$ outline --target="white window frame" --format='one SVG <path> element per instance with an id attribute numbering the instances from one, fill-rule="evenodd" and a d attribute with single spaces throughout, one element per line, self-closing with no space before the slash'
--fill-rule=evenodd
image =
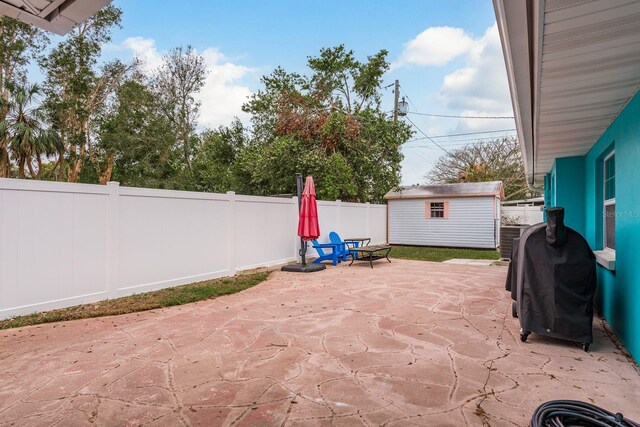
<path id="1" fill-rule="evenodd" d="M 614 197 L 610 199 L 605 199 L 606 195 L 606 182 L 607 184 L 606 175 L 606 164 L 609 159 L 615 155 L 615 150 L 614 150 L 604 158 L 602 162 L 602 175 L 603 179 L 602 183 L 603 189 L 603 206 L 602 204 L 603 212 L 602 218 L 603 222 L 603 249 L 615 253 L 615 249 L 607 246 L 607 225 L 606 206 L 616 205 L 616 198 Z M 615 174 L 613 178 L 615 184 Z M 615 214 L 615 207 L 614 212 Z"/>

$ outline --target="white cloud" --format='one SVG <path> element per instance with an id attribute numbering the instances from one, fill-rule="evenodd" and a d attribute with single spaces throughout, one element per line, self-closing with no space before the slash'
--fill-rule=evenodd
<path id="1" fill-rule="evenodd" d="M 402 66 L 411 64 L 423 66 L 440 66 L 445 65 L 453 59 L 466 53 L 472 48 L 475 42 L 462 28 L 445 27 L 431 27 L 427 29 L 406 44 L 403 53 L 398 62 L 394 64 L 394 68 L 398 68 Z"/>
<path id="2" fill-rule="evenodd" d="M 500 40 L 496 24 L 486 30 L 482 37 L 476 39 L 467 54 L 464 67 L 456 70 L 445 76 L 439 94 L 439 98 L 447 108 L 457 111 L 462 115 L 481 116 L 513 116 L 512 108 Z M 462 119 L 459 124 L 459 129 L 474 130 L 514 128 L 514 123 L 510 120 L 498 119 L 494 120 L 482 119 Z"/>
<path id="3" fill-rule="evenodd" d="M 475 116 L 512 116 L 512 108 L 497 24 L 493 24 L 481 37 L 474 38 L 461 28 L 443 27 L 430 27 L 408 42 L 400 58 L 395 64 L 396 68 L 411 64 L 421 66 L 445 66 L 455 58 L 460 58 L 464 64 L 461 68 L 455 69 L 444 76 L 437 98 L 443 106 L 438 111 L 448 111 L 458 115 Z M 497 119 L 459 119 L 453 131 L 480 131 L 484 130 L 514 128 L 513 120 Z"/>
<path id="4" fill-rule="evenodd" d="M 251 94 L 250 88 L 243 83 L 243 79 L 254 70 L 250 68 L 230 62 L 218 49 L 210 47 L 199 53 L 203 56 L 207 71 L 207 75 L 203 87 L 196 97 L 201 102 L 199 122 L 199 126 L 203 128 L 210 127 L 215 127 L 229 124 L 236 116 L 245 121 L 249 119 L 246 113 L 242 112 L 241 107 Z M 158 50 L 153 39 L 146 39 L 142 37 L 129 37 L 122 43 L 122 47 L 130 51 L 141 60 L 146 71 L 150 72 L 155 70 L 161 66 L 164 52 Z"/>
<path id="5" fill-rule="evenodd" d="M 248 121 L 248 115 L 241 110 L 242 104 L 246 102 L 251 93 L 250 89 L 246 86 L 241 84 L 241 80 L 248 74 L 252 72 L 250 68 L 225 61 L 224 55 L 215 48 L 207 48 L 202 53 L 208 72 L 204 85 L 197 97 L 201 102 L 200 117 L 200 126 L 205 127 L 216 127 L 222 124 L 229 124 L 236 116 L 244 121 Z"/>
<path id="6" fill-rule="evenodd" d="M 146 39 L 142 37 L 128 37 L 122 44 L 123 47 L 133 52 L 134 56 L 141 60 L 144 68 L 148 71 L 154 70 L 160 67 L 162 63 L 162 55 L 156 48 L 154 39 Z"/>

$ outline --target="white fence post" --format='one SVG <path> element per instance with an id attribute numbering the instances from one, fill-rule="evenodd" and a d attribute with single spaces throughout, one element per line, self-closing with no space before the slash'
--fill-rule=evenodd
<path id="1" fill-rule="evenodd" d="M 370 203 L 366 201 L 365 205 L 366 215 L 366 236 L 362 236 L 365 237 L 371 237 L 371 220 Z"/>
<path id="2" fill-rule="evenodd" d="M 119 182 L 113 182 L 111 181 L 106 184 L 107 190 L 107 212 L 106 261 L 106 289 L 108 298 L 113 298 L 117 297 L 117 291 L 119 287 L 119 267 L 118 263 L 119 249 L 119 219 L 120 215 L 119 202 Z"/>
<path id="3" fill-rule="evenodd" d="M 343 235 L 343 231 L 341 227 L 341 223 L 342 211 L 341 213 L 342 202 L 339 198 L 336 201 L 336 208 L 337 222 L 336 220 L 337 228 L 336 232 Z"/>
<path id="4" fill-rule="evenodd" d="M 233 191 L 227 191 L 228 202 L 228 213 L 227 242 L 228 264 L 229 276 L 235 276 L 237 267 L 236 264 L 236 240 L 237 236 L 236 223 L 236 193 Z"/>
<path id="5" fill-rule="evenodd" d="M 291 199 L 293 204 L 293 224 L 295 224 L 296 230 L 293 234 L 293 258 L 297 261 L 299 254 L 300 245 L 299 240 L 299 236 L 297 236 L 297 227 L 299 218 L 298 197 L 294 195 Z"/>

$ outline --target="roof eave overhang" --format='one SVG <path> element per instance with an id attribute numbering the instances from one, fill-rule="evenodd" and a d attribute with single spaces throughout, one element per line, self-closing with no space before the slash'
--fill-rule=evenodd
<path id="1" fill-rule="evenodd" d="M 536 101 L 535 90 L 537 86 L 538 64 L 538 56 L 540 15 L 543 10 L 542 0 L 513 1 L 509 0 L 493 0 L 497 24 L 501 40 L 518 137 L 524 162 L 525 171 L 529 183 L 533 184 L 539 181 L 541 173 L 536 170 L 535 159 L 535 127 Z M 521 27 L 526 22 L 526 29 Z"/>
<path id="2" fill-rule="evenodd" d="M 4 15 L 51 32 L 60 35 L 65 35 L 80 23 L 85 21 L 96 13 L 103 7 L 110 3 L 112 0 L 54 0 L 47 7 L 40 11 L 37 10 L 33 11 L 24 10 L 4 1 L 0 1 L 0 15 Z"/>
<path id="3" fill-rule="evenodd" d="M 557 158 L 583 156 L 601 139 L 616 118 L 634 96 L 640 86 L 640 0 L 604 0 L 598 1 L 552 0 L 493 0 L 495 13 L 503 50 L 515 119 L 529 185 L 539 187 Z"/>

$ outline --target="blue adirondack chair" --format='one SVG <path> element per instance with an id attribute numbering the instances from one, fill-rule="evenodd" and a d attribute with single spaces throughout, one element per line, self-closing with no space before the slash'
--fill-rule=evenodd
<path id="1" fill-rule="evenodd" d="M 357 257 L 358 253 L 354 251 L 350 251 L 350 249 L 346 242 L 345 243 L 337 233 L 333 231 L 329 233 L 329 239 L 332 244 L 339 246 L 340 255 L 341 260 L 346 260 L 348 256 L 352 255 Z"/>
<path id="2" fill-rule="evenodd" d="M 332 243 L 325 244 L 321 244 L 316 240 L 312 240 L 312 246 L 318 253 L 319 257 L 312 262 L 316 264 L 320 263 L 324 261 L 332 261 L 332 265 L 335 266 L 343 260 L 343 250 L 341 245 Z M 329 253 L 325 253 L 326 248 L 332 251 Z"/>

